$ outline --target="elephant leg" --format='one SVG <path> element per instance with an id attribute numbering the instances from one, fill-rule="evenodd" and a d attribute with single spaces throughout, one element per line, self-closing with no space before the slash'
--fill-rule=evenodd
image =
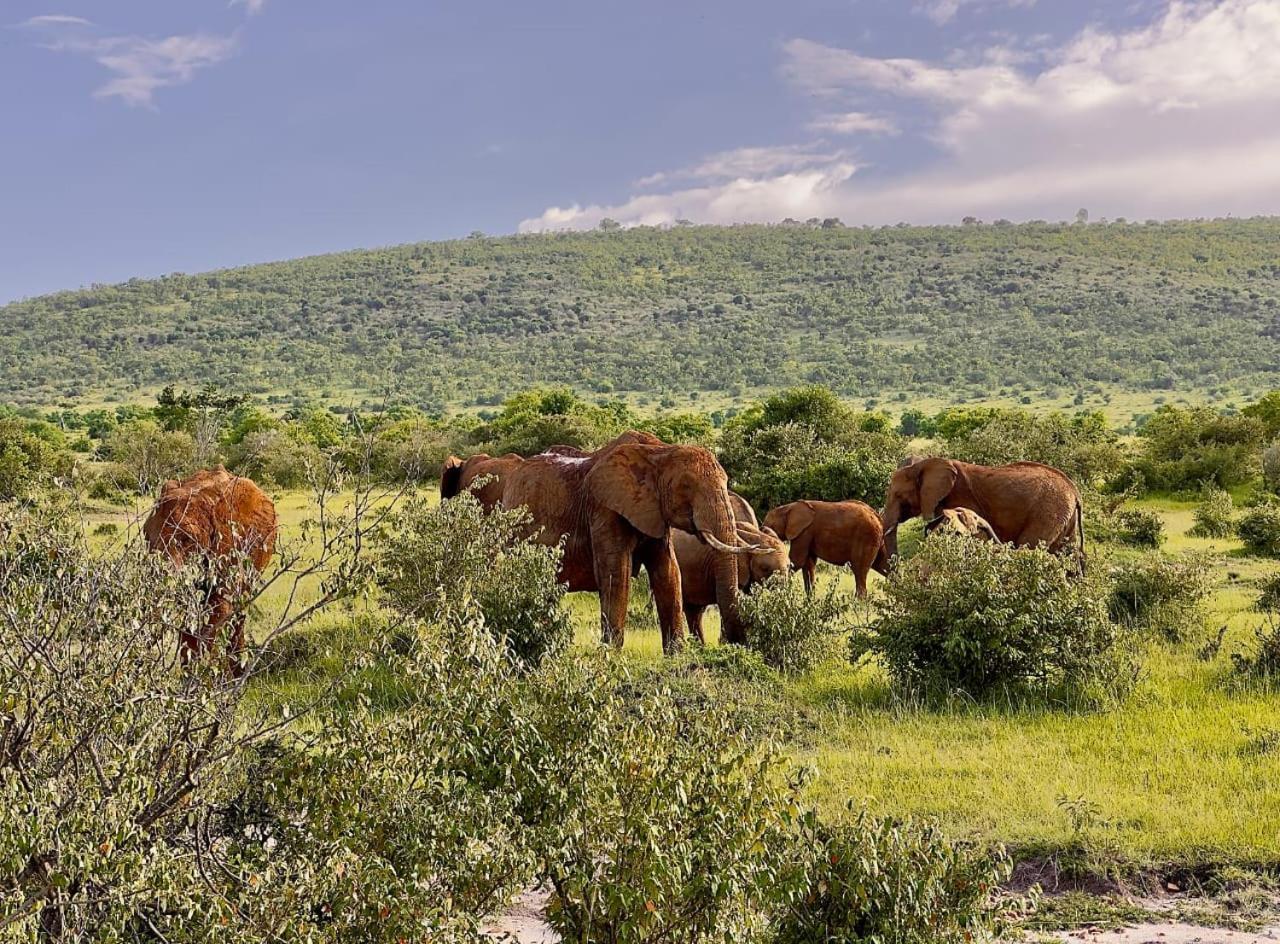
<path id="1" fill-rule="evenodd" d="M 803 564 L 802 569 L 805 590 L 807 595 L 812 596 L 814 592 L 814 588 L 816 567 L 816 559 L 810 559 Z"/>
<path id="2" fill-rule="evenodd" d="M 856 564 L 851 564 L 855 579 L 856 593 L 856 598 L 864 599 L 868 596 L 867 580 L 869 568 L 864 568 L 860 567 Z"/>
<path id="3" fill-rule="evenodd" d="M 601 643 L 621 649 L 625 639 L 625 625 L 628 606 L 631 577 L 631 563 L 628 556 L 628 560 L 602 561 L 597 557 L 596 566 L 601 605 Z"/>
<path id="4" fill-rule="evenodd" d="M 684 606 L 684 613 L 689 630 L 699 642 L 705 645 L 705 639 L 703 625 L 703 616 L 705 611 L 705 607 L 691 606 Z"/>
<path id="5" fill-rule="evenodd" d="M 669 541 L 662 541 L 654 545 L 646 554 L 645 566 L 649 574 L 650 584 L 658 613 L 664 652 L 669 654 L 679 650 L 684 644 L 686 633 L 685 623 L 682 611 L 682 593 L 680 573 L 678 563 Z"/>

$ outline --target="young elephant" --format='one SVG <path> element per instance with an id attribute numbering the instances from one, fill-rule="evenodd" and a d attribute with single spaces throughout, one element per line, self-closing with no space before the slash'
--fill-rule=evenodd
<path id="1" fill-rule="evenodd" d="M 721 597 L 717 584 L 717 553 L 693 535 L 682 531 L 672 531 L 672 541 L 680 571 L 684 612 L 689 629 L 699 641 L 705 642 L 702 623 L 703 613 L 708 606 L 716 605 Z M 737 535 L 742 542 L 767 549 L 767 553 L 755 554 L 737 563 L 738 590 L 745 592 L 753 585 L 767 580 L 776 573 L 787 574 L 789 567 L 787 548 L 775 533 L 739 519 L 736 525 Z"/>
<path id="2" fill-rule="evenodd" d="M 766 515 L 763 525 L 791 543 L 790 559 L 793 566 L 802 571 L 807 592 L 812 593 L 816 563 L 820 559 L 839 566 L 849 565 L 854 573 L 858 597 L 865 597 L 867 593 L 867 574 L 874 567 L 881 573 L 885 572 L 886 559 L 883 553 L 883 533 L 880 516 L 869 506 L 859 501 L 830 502 L 818 501 L 798 501 L 776 507 Z"/>
<path id="3" fill-rule="evenodd" d="M 926 523 L 925 528 L 926 534 L 943 533 L 963 536 L 996 543 L 1002 543 L 989 522 L 972 509 L 960 507 L 952 509 L 945 509 L 937 517 Z"/>

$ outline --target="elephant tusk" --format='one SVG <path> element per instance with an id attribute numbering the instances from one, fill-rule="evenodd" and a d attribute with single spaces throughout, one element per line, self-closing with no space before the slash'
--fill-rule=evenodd
<path id="1" fill-rule="evenodd" d="M 727 544 L 721 541 L 709 532 L 704 530 L 699 532 L 708 545 L 717 550 L 724 553 L 739 554 L 757 553 L 757 545 L 747 545 L 735 546 Z"/>

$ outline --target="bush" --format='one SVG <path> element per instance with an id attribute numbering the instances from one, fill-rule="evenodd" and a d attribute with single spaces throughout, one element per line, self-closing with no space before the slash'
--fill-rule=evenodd
<path id="1" fill-rule="evenodd" d="M 798 582 L 789 580 L 783 575 L 776 575 L 766 583 L 756 586 L 740 600 L 740 609 L 747 631 L 748 645 L 760 654 L 766 664 L 786 673 L 804 673 L 837 654 L 836 639 L 848 631 L 849 598 L 832 586 L 810 598 Z"/>
<path id="2" fill-rule="evenodd" d="M 573 789 L 582 789 L 585 796 L 566 811 L 557 848 L 550 856 L 545 873 L 553 892 L 546 912 L 549 923 L 566 941 L 608 941 L 623 944 L 669 941 L 703 942 L 760 939 L 751 933 L 773 889 L 802 780 L 784 778 L 779 758 L 744 738 L 726 737 L 716 711 L 691 717 L 661 694 L 615 711 L 609 738 L 595 741 L 584 773 L 572 775 Z"/>
<path id="3" fill-rule="evenodd" d="M 281 488 L 297 489 L 307 486 L 326 469 L 326 458 L 320 449 L 298 431 L 283 426 L 249 432 L 229 451 L 228 464 L 237 474 L 250 477 L 262 484 L 271 484 Z"/>
<path id="4" fill-rule="evenodd" d="M 397 515 L 383 549 L 379 579 L 390 605 L 399 612 L 431 624 L 480 618 L 495 638 L 503 640 L 511 656 L 533 667 L 569 646 L 573 632 L 569 616 L 561 604 L 566 589 L 556 581 L 562 549 L 539 545 L 522 537 L 529 520 L 528 511 L 495 509 L 488 513 L 471 494 L 463 494 L 432 508 L 425 499 L 416 499 Z"/>
<path id="5" fill-rule="evenodd" d="M 0 500 L 9 500 L 27 496 L 37 489 L 50 483 L 55 476 L 69 474 L 73 463 L 70 454 L 56 446 L 39 433 L 45 424 L 34 421 L 27 421 L 15 416 L 0 415 Z"/>
<path id="6" fill-rule="evenodd" d="M 1156 548 L 1163 544 L 1165 537 L 1163 521 L 1157 513 L 1144 509 L 1122 509 L 1115 514 L 1114 521 L 1115 529 L 1112 536 L 1116 542 L 1130 546 Z"/>
<path id="7" fill-rule="evenodd" d="M 1188 628 L 1202 624 L 1204 616 L 1203 604 L 1210 592 L 1210 570 L 1206 560 L 1189 557 L 1171 557 L 1154 552 L 1111 567 L 1112 584 L 1108 606 L 1113 620 L 1160 633 L 1173 642 L 1186 638 Z"/>
<path id="8" fill-rule="evenodd" d="M 1207 407 L 1181 409 L 1163 405 L 1149 418 L 1140 431 L 1143 442 L 1141 455 L 1133 467 L 1151 488 L 1166 490 L 1190 490 L 1207 483 L 1226 489 L 1248 482 L 1258 472 L 1258 458 L 1265 440 L 1265 426 L 1255 417 L 1221 414 Z"/>
<path id="9" fill-rule="evenodd" d="M 1266 682 L 1273 682 L 1280 677 L 1280 621 L 1273 617 L 1268 619 L 1264 624 L 1255 628 L 1251 651 L 1231 653 L 1236 673 Z"/>
<path id="10" fill-rule="evenodd" d="M 853 638 L 854 658 L 870 652 L 880 656 L 898 690 L 939 696 L 958 691 L 977 697 L 1020 692 L 1066 698 L 1094 698 L 1119 691 L 1132 675 L 1125 632 L 1108 617 L 1106 592 L 1094 569 L 1082 579 L 1069 571 L 1069 563 L 1041 549 L 1021 549 L 942 536 L 927 540 L 917 555 L 900 566 L 886 583 L 882 607 L 867 631 Z"/>
<path id="11" fill-rule="evenodd" d="M 1138 485 L 1131 485 L 1127 490 L 1117 493 L 1105 493 L 1089 490 L 1084 493 L 1085 531 L 1091 541 L 1119 544 L 1128 546 L 1156 548 L 1165 541 L 1163 520 L 1154 512 L 1144 509 L 1122 506 L 1141 490 Z"/>
<path id="12" fill-rule="evenodd" d="M 1262 458 L 1262 470 L 1264 486 L 1274 492 L 1280 492 L 1280 440 L 1273 443 L 1264 450 Z"/>
<path id="13" fill-rule="evenodd" d="M 1190 533 L 1194 536 L 1212 538 L 1222 538 L 1230 536 L 1234 530 L 1233 516 L 1234 506 L 1230 493 L 1220 488 L 1209 485 L 1202 489 L 1201 499 L 1194 512 L 1195 523 Z"/>
<path id="14" fill-rule="evenodd" d="M 1280 557 L 1280 503 L 1271 502 L 1259 505 L 1249 510 L 1238 522 L 1237 531 L 1246 548 L 1255 555 L 1269 557 Z"/>
<path id="15" fill-rule="evenodd" d="M 764 427 L 749 433 L 731 429 L 722 439 L 720 457 L 737 491 L 758 507 L 770 507 L 801 499 L 836 501 L 855 499 L 878 505 L 882 501 L 889 479 L 905 452 L 905 441 L 897 434 L 852 430 L 839 442 L 824 442 L 811 427 L 792 424 Z"/>
<path id="16" fill-rule="evenodd" d="M 183 430 L 168 431 L 152 420 L 135 420 L 116 427 L 108 436 L 103 445 L 105 456 L 115 464 L 138 493 L 152 492 L 168 479 L 185 477 L 196 470 L 196 443 L 190 434 Z"/>
<path id="17" fill-rule="evenodd" d="M 1056 413 L 1041 415 L 1019 410 L 971 410 L 962 422 L 958 416 L 942 417 L 935 423 L 951 457 L 988 466 L 1027 460 L 1045 463 L 1060 469 L 1082 485 L 1113 479 L 1125 465 L 1125 455 L 1119 444 L 1118 434 L 1109 427 L 1101 413 L 1083 413 L 1072 416 Z"/>
<path id="18" fill-rule="evenodd" d="M 1275 573 L 1262 581 L 1260 597 L 1254 607 L 1259 610 L 1280 613 L 1280 573 Z"/>
<path id="19" fill-rule="evenodd" d="M 1001 848 L 989 855 L 971 845 L 949 841 L 933 826 L 889 819 L 878 820 L 861 811 L 849 822 L 828 826 L 809 813 L 800 818 L 795 870 L 781 886 L 781 904 L 773 922 L 774 944 L 808 944 L 812 942 L 877 941 L 895 944 L 958 944 L 998 938 L 1012 926 L 1008 920 L 1023 902 L 1000 900 L 1000 885 L 1012 876 L 1012 861 Z"/>

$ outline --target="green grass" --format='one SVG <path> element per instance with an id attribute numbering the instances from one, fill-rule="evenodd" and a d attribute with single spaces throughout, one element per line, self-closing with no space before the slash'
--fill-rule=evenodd
<path id="1" fill-rule="evenodd" d="M 1167 526 L 1166 553 L 1198 552 L 1213 555 L 1214 586 L 1206 626 L 1179 644 L 1151 641 L 1137 687 L 1121 704 L 1097 712 L 959 703 L 941 708 L 901 704 L 891 696 L 883 672 L 875 665 L 831 664 L 814 673 L 782 683 L 783 697 L 804 721 L 793 748 L 797 761 L 815 764 L 819 772 L 812 796 L 824 811 L 836 816 L 852 798 L 880 812 L 929 817 L 956 833 L 1011 845 L 1023 855 L 1060 856 L 1081 848 L 1121 868 L 1205 864 L 1280 865 L 1280 753 L 1248 749 L 1261 733 L 1280 730 L 1280 695 L 1234 679 L 1230 653 L 1244 649 L 1262 616 L 1252 611 L 1258 579 L 1276 569 L 1275 563 L 1243 556 L 1238 541 L 1191 538 L 1193 502 L 1160 497 L 1140 504 L 1158 512 Z M 306 673 L 285 673 L 260 694 L 266 702 L 289 701 L 328 673 L 343 671 L 347 637 L 359 624 L 352 611 L 336 610 L 319 617 L 307 631 L 316 634 L 318 653 Z M 621 658 L 640 667 L 661 661 L 659 633 L 637 605 Z M 598 601 L 594 595 L 574 594 L 567 599 L 582 647 L 598 644 Z M 288 493 L 277 497 L 285 542 L 293 540 L 310 504 L 306 494 Z M 252 621 L 259 634 L 282 612 L 290 581 L 280 581 L 264 595 Z M 1059 799 L 1086 800 L 1095 810 L 1090 826 L 1077 831 Z M 92 509 L 86 528 L 110 519 L 124 525 L 141 520 L 137 509 Z M 1198 658 L 1197 649 L 1223 625 L 1227 628 L 1221 651 L 1210 662 Z M 851 586 L 850 575 L 826 567 L 819 580 Z M 298 599 L 304 604 L 319 588 L 304 583 Z M 713 612 L 708 614 L 712 638 L 719 626 Z M 357 612 L 377 609 L 371 600 L 357 605 Z M 136 526 L 111 539 L 128 541 Z"/>

